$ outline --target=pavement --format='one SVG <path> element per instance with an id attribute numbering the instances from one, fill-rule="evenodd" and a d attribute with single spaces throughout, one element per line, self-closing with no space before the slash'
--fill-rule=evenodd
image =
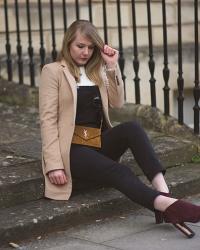
<path id="1" fill-rule="evenodd" d="M 176 249 L 174 244 L 183 248 L 186 238 L 169 225 L 155 225 L 152 213 L 148 212 L 132 202 L 118 191 L 108 187 L 95 186 L 94 183 L 81 183 L 74 180 L 74 186 L 73 195 L 70 201 L 54 201 L 43 198 L 44 187 L 41 169 L 41 143 L 38 112 L 37 108 L 31 107 L 22 107 L 15 105 L 10 106 L 4 103 L 0 103 L 0 200 L 0 249 L 7 249 L 11 241 L 27 249 L 84 249 L 138 249 L 141 243 L 145 246 L 139 249 L 148 249 L 153 243 L 155 249 L 163 244 L 162 248 L 169 243 L 168 238 L 173 244 L 169 245 L 172 249 Z M 179 197 L 200 193 L 200 167 L 197 146 L 192 138 L 187 136 L 176 137 L 176 136 L 148 130 L 148 135 L 161 162 L 167 169 L 166 179 L 174 196 Z M 122 162 L 127 165 L 148 185 L 146 178 L 142 174 L 129 150 L 122 158 Z M 191 240 L 187 239 L 187 243 L 192 242 L 188 249 L 194 249 L 198 239 L 199 225 L 195 225 L 196 237 Z M 21 243 L 24 239 L 32 239 L 32 243 Z M 194 201 L 199 202 L 198 195 Z M 67 233 L 56 233 L 61 230 Z M 47 234 L 51 235 L 49 239 Z"/>
<path id="2" fill-rule="evenodd" d="M 197 234 L 191 239 L 189 239 L 170 224 L 164 224 L 156 225 L 154 222 L 154 218 L 152 213 L 146 209 L 141 209 L 134 211 L 131 209 L 125 213 L 115 216 L 114 215 L 108 218 L 99 218 L 90 222 L 90 223 L 73 227 L 67 230 L 57 232 L 41 236 L 39 235 L 30 241 L 23 241 L 18 243 L 18 249 L 29 250 L 37 249 L 50 250 L 170 250 L 200 250 L 200 223 L 194 224 L 190 223 L 186 224 Z M 200 205 L 200 194 L 191 197 L 187 197 L 187 200 Z M 11 249 L 10 247 L 6 247 L 3 249 Z"/>

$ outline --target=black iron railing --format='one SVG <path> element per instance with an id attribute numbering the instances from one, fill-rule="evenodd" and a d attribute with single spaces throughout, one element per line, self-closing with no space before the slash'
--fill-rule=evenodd
<path id="1" fill-rule="evenodd" d="M 170 113 L 169 96 L 169 93 L 170 89 L 168 84 L 170 73 L 168 66 L 168 50 L 167 29 L 166 12 L 166 4 L 165 0 L 163 0 L 162 3 L 163 28 L 163 48 L 164 60 L 163 77 L 165 84 L 163 88 L 164 94 L 164 113 L 165 115 L 169 115 Z"/>
<path id="2" fill-rule="evenodd" d="M 178 103 L 178 120 L 180 124 L 183 124 L 183 103 L 184 99 L 183 92 L 184 85 L 183 70 L 182 53 L 182 29 L 181 22 L 182 24 L 181 11 L 181 0 L 178 0 L 178 76 L 177 80 L 178 88 L 178 99 L 177 97 Z"/>
<path id="3" fill-rule="evenodd" d="M 133 32 L 133 57 L 133 67 L 135 74 L 134 82 L 135 84 L 135 96 L 136 104 L 140 104 L 140 79 L 138 73 L 139 75 L 139 67 L 138 50 L 137 33 L 136 15 L 135 0 L 132 0 L 132 14 Z"/>
<path id="4" fill-rule="evenodd" d="M 12 63 L 11 52 L 10 35 L 9 30 L 8 15 L 8 11 L 7 0 L 4 0 L 4 4 L 5 20 L 5 28 L 6 32 L 5 33 L 6 37 L 6 41 L 5 46 L 7 57 L 7 69 L 8 81 L 12 81 L 12 75 L 13 77 L 12 70 Z"/>
<path id="5" fill-rule="evenodd" d="M 150 78 L 149 83 L 150 81 L 151 97 L 151 103 L 152 107 L 156 107 L 156 89 L 155 87 L 156 79 L 154 78 L 155 64 L 153 50 L 152 33 L 151 13 L 151 7 L 150 0 L 147 0 L 147 10 L 148 24 L 148 28 L 149 46 L 149 69 L 151 77 Z"/>
<path id="6" fill-rule="evenodd" d="M 195 104 L 193 108 L 194 110 L 194 131 L 197 135 L 199 132 L 199 128 L 200 118 L 199 114 L 200 110 L 199 104 L 200 96 L 200 90 L 199 71 L 199 34 L 198 15 L 198 9 L 199 5 L 198 0 L 195 0 L 194 3 L 194 8 L 195 24 L 194 28 L 195 36 L 195 79 L 194 83 L 195 81 L 194 91 L 193 89 Z"/>
<path id="7" fill-rule="evenodd" d="M 44 34 L 45 30 L 43 26 L 44 21 L 43 10 L 43 2 L 40 0 L 36 1 L 38 11 L 39 35 L 39 42 L 40 46 L 39 51 L 34 52 L 34 45 L 32 39 L 31 17 L 30 13 L 31 11 L 30 0 L 25 1 L 27 19 L 28 49 L 29 67 L 30 84 L 33 88 L 35 85 L 35 57 L 34 53 L 39 54 L 40 66 L 42 68 L 46 61 L 46 57 L 47 55 L 44 40 Z M 199 115 L 200 109 L 199 105 L 200 93 L 199 70 L 199 24 L 198 15 L 199 1 L 197 0 L 190 1 L 194 8 L 194 30 L 195 34 L 194 47 L 194 87 L 193 89 L 194 103 L 193 109 L 194 113 L 194 132 L 199 135 Z M 184 94 L 183 96 L 184 88 L 182 45 L 182 5 L 181 0 L 177 0 L 177 10 L 178 22 L 177 26 L 178 34 L 177 48 L 178 54 L 178 73 L 177 82 L 178 94 L 177 98 L 178 106 L 178 120 L 180 124 L 184 124 Z M 138 36 L 137 15 L 137 9 L 136 0 L 130 2 L 132 9 L 133 46 L 132 44 L 133 60 L 133 65 L 135 97 L 136 104 L 140 104 L 141 100 L 140 81 L 140 69 Z M 168 84 L 170 75 L 170 71 L 168 67 L 168 31 L 166 7 L 166 1 L 162 0 L 163 42 L 163 55 L 164 59 L 163 76 L 164 84 L 163 88 L 164 104 L 164 111 L 165 115 L 170 115 L 170 102 L 169 98 L 170 88 Z M 152 15 L 151 6 L 152 2 L 150 0 L 146 0 L 148 29 L 148 41 L 149 63 L 148 61 L 150 77 L 149 81 L 150 85 L 151 106 L 156 108 L 156 80 L 154 75 L 155 69 L 155 62 L 154 49 L 152 35 Z M 21 33 L 19 18 L 20 15 L 19 0 L 12 1 L 15 10 L 16 28 L 16 39 L 17 43 L 16 48 L 18 74 L 19 84 L 24 84 L 24 63 L 22 54 Z M 8 1 L 4 0 L 3 5 L 5 22 L 5 47 L 6 55 L 7 77 L 8 81 L 13 81 L 13 67 L 10 36 L 8 10 Z M 126 77 L 124 73 L 125 60 L 124 53 L 123 40 L 122 15 L 127 15 L 121 9 L 121 0 L 111 1 L 116 6 L 117 16 L 116 25 L 118 32 L 119 65 L 121 69 L 123 80 L 125 81 Z M 48 6 L 50 15 L 51 33 L 51 55 L 52 61 L 56 60 L 57 54 L 56 33 L 57 31 L 55 27 L 56 18 L 55 13 L 55 5 L 58 6 L 58 1 L 50 0 L 47 3 L 45 0 L 45 7 Z M 108 36 L 107 1 L 102 0 L 102 24 L 104 35 L 104 39 L 107 44 L 108 41 Z M 59 5 L 61 15 L 63 15 L 63 32 L 67 31 L 68 23 L 67 11 L 69 4 L 69 2 L 65 0 L 60 0 Z M 73 6 L 75 13 L 75 18 L 80 19 L 80 5 L 83 1 L 76 0 L 73 2 L 70 1 L 70 8 Z M 92 22 L 94 18 L 93 13 L 93 6 L 94 2 L 91 0 L 86 0 L 83 5 L 88 7 L 88 19 Z M 10 0 L 9 5 L 12 5 Z"/>
<path id="8" fill-rule="evenodd" d="M 20 30 L 19 19 L 18 4 L 18 0 L 15 0 L 15 7 L 16 21 L 16 25 L 17 41 L 17 47 L 16 45 L 17 50 L 18 60 L 17 59 L 18 69 L 19 83 L 22 84 L 24 83 L 23 72 L 23 67 L 22 50 L 21 41 Z"/>
<path id="9" fill-rule="evenodd" d="M 42 70 L 43 65 L 44 67 L 45 61 L 46 52 L 45 50 L 44 43 L 43 26 L 42 11 L 41 0 L 38 0 L 38 9 L 39 23 L 40 39 L 40 48 L 39 52 L 40 56 L 40 66 Z M 64 29 L 66 32 L 67 27 L 65 7 L 65 0 L 63 3 L 63 8 L 64 6 L 63 10 L 64 24 Z"/>

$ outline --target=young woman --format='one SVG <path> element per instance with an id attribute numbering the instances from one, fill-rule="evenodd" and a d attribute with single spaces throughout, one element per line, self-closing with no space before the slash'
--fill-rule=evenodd
<path id="1" fill-rule="evenodd" d="M 113 107 L 120 108 L 124 102 L 124 96 L 123 83 L 118 65 L 118 51 L 103 43 L 95 28 L 89 21 L 79 20 L 71 24 L 65 35 L 62 48 L 57 62 L 48 64 L 43 67 L 39 92 L 39 98 L 42 144 L 42 162 L 45 181 L 45 197 L 58 200 L 69 200 L 72 190 L 72 177 L 86 181 L 92 181 L 103 184 L 108 184 L 122 192 L 133 201 L 155 212 L 157 223 L 165 222 L 173 224 L 190 238 L 195 234 L 183 222 L 190 222 L 197 223 L 200 219 L 200 207 L 180 200 L 175 199 L 170 197 L 168 188 L 163 176 L 165 172 L 157 158 L 151 145 L 143 129 L 135 122 L 128 122 L 112 127 L 109 119 L 108 108 Z M 144 173 L 152 184 L 152 189 L 143 184 L 128 167 L 120 163 L 119 159 L 128 148 L 130 148 L 136 160 Z"/>

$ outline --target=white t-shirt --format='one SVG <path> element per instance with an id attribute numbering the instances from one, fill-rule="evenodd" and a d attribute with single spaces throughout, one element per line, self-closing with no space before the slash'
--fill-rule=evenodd
<path id="1" fill-rule="evenodd" d="M 94 84 L 87 76 L 85 72 L 85 68 L 84 67 L 80 67 L 80 82 L 77 83 L 78 86 L 95 86 L 95 82 Z"/>

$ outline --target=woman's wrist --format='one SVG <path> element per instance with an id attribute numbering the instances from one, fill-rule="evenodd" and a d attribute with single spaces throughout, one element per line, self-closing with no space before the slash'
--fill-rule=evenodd
<path id="1" fill-rule="evenodd" d="M 104 65 L 106 66 L 106 71 L 115 71 L 117 64 L 117 63 L 113 64 L 108 64 Z"/>

